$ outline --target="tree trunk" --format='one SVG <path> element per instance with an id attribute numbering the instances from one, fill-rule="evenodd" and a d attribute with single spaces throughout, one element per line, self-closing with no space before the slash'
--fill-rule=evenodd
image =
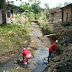
<path id="1" fill-rule="evenodd" d="M 2 0 L 2 24 L 6 24 L 6 0 Z"/>
<path id="2" fill-rule="evenodd" d="M 35 21 L 36 19 L 36 13 L 35 15 Z"/>
<path id="3" fill-rule="evenodd" d="M 35 0 L 35 2 L 36 4 L 36 0 Z"/>

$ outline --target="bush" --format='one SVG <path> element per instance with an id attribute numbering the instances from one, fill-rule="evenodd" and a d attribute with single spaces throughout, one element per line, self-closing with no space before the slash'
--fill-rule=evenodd
<path id="1" fill-rule="evenodd" d="M 21 17 L 18 15 L 16 15 L 16 18 L 19 19 Z"/>
<path id="2" fill-rule="evenodd" d="M 53 33 L 52 29 L 48 26 L 45 25 L 43 28 L 43 30 L 45 35 Z"/>
<path id="3" fill-rule="evenodd" d="M 30 36 L 29 35 L 29 30 L 28 26 L 20 26 L 16 24 L 14 24 L 12 25 L 0 26 L 0 48 L 1 46 L 0 51 L 0 55 L 6 52 L 7 52 L 20 48 L 28 39 L 29 41 Z"/>
<path id="4" fill-rule="evenodd" d="M 41 23 L 37 23 L 42 27 L 42 30 L 45 35 L 49 34 L 54 33 L 51 27 L 46 25 L 46 24 L 39 22 Z"/>
<path id="5" fill-rule="evenodd" d="M 67 27 L 65 26 L 70 26 L 71 24 L 71 22 L 67 22 L 63 21 L 61 22 L 60 22 L 62 26 Z"/>

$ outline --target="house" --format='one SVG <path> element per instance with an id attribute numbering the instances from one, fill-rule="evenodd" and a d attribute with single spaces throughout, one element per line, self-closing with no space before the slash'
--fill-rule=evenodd
<path id="1" fill-rule="evenodd" d="M 70 4 L 69 4 L 61 8 L 62 12 L 62 21 L 71 22 L 72 22 L 72 3 Z"/>
<path id="2" fill-rule="evenodd" d="M 8 6 L 6 8 L 6 23 L 11 23 L 11 18 L 14 17 L 15 17 L 15 15 L 19 12 L 17 10 L 25 11 L 23 9 L 14 5 L 8 4 Z M 0 7 L 0 24 L 2 24 L 2 9 Z"/>
<path id="3" fill-rule="evenodd" d="M 49 14 L 51 23 L 52 22 L 57 22 L 62 20 L 62 10 L 59 8 L 52 8 L 54 9 L 49 9 Z"/>
<path id="4" fill-rule="evenodd" d="M 45 9 L 43 8 L 40 9 L 42 10 L 40 11 L 45 12 Z"/>

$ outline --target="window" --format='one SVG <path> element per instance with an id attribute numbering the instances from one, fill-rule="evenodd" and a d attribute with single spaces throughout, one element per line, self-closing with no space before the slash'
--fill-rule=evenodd
<path id="1" fill-rule="evenodd" d="M 11 18 L 10 17 L 10 12 L 7 12 L 7 17 Z"/>

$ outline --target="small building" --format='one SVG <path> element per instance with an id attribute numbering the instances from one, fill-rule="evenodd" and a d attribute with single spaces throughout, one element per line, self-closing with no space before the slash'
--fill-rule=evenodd
<path id="1" fill-rule="evenodd" d="M 51 23 L 52 22 L 57 22 L 62 20 L 62 10 L 59 8 L 52 8 L 54 9 L 49 9 L 49 14 Z"/>
<path id="2" fill-rule="evenodd" d="M 62 21 L 68 22 L 72 22 L 72 3 L 70 4 L 69 4 L 61 8 L 62 12 Z"/>
<path id="3" fill-rule="evenodd" d="M 11 23 L 11 18 L 14 17 L 15 17 L 15 16 L 18 12 L 18 10 L 25 11 L 23 9 L 14 5 L 8 4 L 7 8 L 6 9 L 6 23 Z M 0 24 L 2 24 L 2 9 L 0 7 Z"/>
<path id="4" fill-rule="evenodd" d="M 43 8 L 40 10 L 43 12 L 45 12 L 45 9 Z"/>

